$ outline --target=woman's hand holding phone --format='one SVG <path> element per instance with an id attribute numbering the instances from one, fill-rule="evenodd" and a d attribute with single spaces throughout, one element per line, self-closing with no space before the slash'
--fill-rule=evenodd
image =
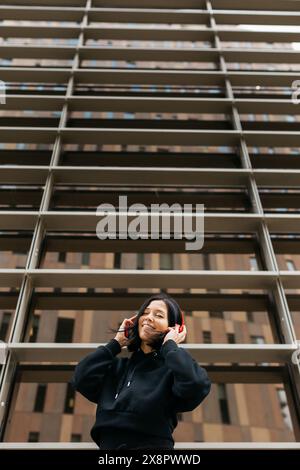
<path id="1" fill-rule="evenodd" d="M 120 326 L 120 330 L 116 335 L 114 339 L 116 339 L 119 343 L 121 347 L 121 348 L 128 345 L 129 343 L 128 333 L 128 328 L 133 326 L 134 322 L 134 320 L 137 316 L 137 314 L 136 314 L 130 318 L 129 319 L 125 318 Z"/>

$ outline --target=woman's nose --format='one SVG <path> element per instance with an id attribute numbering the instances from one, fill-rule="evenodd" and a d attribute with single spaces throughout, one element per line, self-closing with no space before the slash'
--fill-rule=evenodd
<path id="1" fill-rule="evenodd" d="M 154 315 L 150 313 L 149 315 L 148 313 L 147 319 L 151 321 L 152 323 L 154 320 Z"/>

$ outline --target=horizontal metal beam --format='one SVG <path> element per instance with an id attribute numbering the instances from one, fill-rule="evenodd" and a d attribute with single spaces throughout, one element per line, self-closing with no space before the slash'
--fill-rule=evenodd
<path id="1" fill-rule="evenodd" d="M 279 115 L 290 114 L 294 115 L 300 114 L 300 112 L 291 99 L 238 99 L 232 100 L 228 98 L 174 98 L 170 97 L 140 96 L 129 97 L 119 96 L 76 96 L 70 97 L 47 95 L 29 95 L 9 94 L 6 99 L 5 110 L 34 110 L 61 111 L 62 107 L 66 103 L 70 112 L 80 111 L 115 112 L 152 112 L 169 113 L 180 112 L 197 114 L 198 113 L 220 113 L 224 114 L 232 112 L 232 106 L 235 106 L 241 114 L 253 113 L 258 114 L 267 114 L 267 113 Z"/>
<path id="2" fill-rule="evenodd" d="M 53 111 L 61 111 L 63 106 L 68 100 L 65 96 L 41 95 L 26 95 L 10 94 L 6 96 L 5 110 L 19 110 L 17 111 L 26 110 L 30 110 Z"/>
<path id="3" fill-rule="evenodd" d="M 213 41 L 214 33 L 212 29 L 205 26 L 200 26 L 187 29 L 183 29 L 179 27 L 170 28 L 159 26 L 155 28 L 142 25 L 116 27 L 112 25 L 108 27 L 104 25 L 101 28 L 92 26 L 85 28 L 84 32 L 86 40 L 91 39 L 96 40 L 101 39 L 124 40 L 145 41 L 149 40 L 154 41 Z"/>
<path id="4" fill-rule="evenodd" d="M 127 292 L 125 298 L 123 293 L 103 293 L 53 292 L 34 292 L 33 303 L 36 309 L 59 310 L 99 310 L 101 306 L 101 310 L 128 310 L 137 309 L 145 298 L 145 294 Z M 245 293 L 235 294 L 227 294 L 217 292 L 213 293 L 171 294 L 180 304 L 184 305 L 186 311 L 198 310 L 213 311 L 243 311 L 246 304 L 249 311 L 264 312 L 270 309 L 268 297 L 263 294 L 249 294 Z M 18 293 L 14 292 L 0 292 L 1 304 L 3 309 L 14 309 L 17 303 Z M 292 294 L 286 294 L 290 311 L 300 311 L 300 295 Z"/>
<path id="5" fill-rule="evenodd" d="M 108 96 L 104 97 L 98 96 L 78 96 L 70 97 L 47 95 L 23 95 L 13 94 L 6 97 L 5 110 L 14 109 L 19 111 L 23 109 L 59 111 L 67 103 L 69 112 L 80 111 L 92 111 L 103 112 L 107 111 L 124 112 L 161 112 L 170 113 L 174 112 L 197 113 L 226 113 L 230 112 L 233 101 L 229 99 L 183 98 L 159 98 L 154 96 L 148 97 L 140 97 Z M 291 100 L 278 100 L 278 112 L 280 104 L 288 105 Z M 268 106 L 268 100 L 262 100 L 264 105 Z M 255 106 L 255 100 L 248 100 L 250 107 L 253 101 Z M 294 104 L 292 110 L 296 111 Z"/>
<path id="6" fill-rule="evenodd" d="M 274 271 L 238 271 L 206 270 L 155 270 L 113 269 L 70 269 L 0 269 L 0 284 L 4 287 L 19 286 L 24 274 L 28 276 L 35 287 L 90 287 L 95 288 L 99 287 L 120 288 L 156 288 L 203 288 L 214 289 L 218 288 L 249 289 L 266 289 L 273 288 L 280 274 Z M 283 271 L 283 283 L 285 287 L 294 287 L 299 281 L 300 271 L 290 272 Z"/>
<path id="7" fill-rule="evenodd" d="M 274 32 L 266 30 L 257 31 L 249 29 L 245 30 L 236 28 L 222 27 L 213 29 L 205 26 L 190 27 L 189 29 L 184 29 L 177 27 L 171 29 L 161 26 L 154 28 L 144 25 L 132 27 L 124 26 L 120 27 L 103 25 L 101 28 L 93 26 L 87 26 L 83 28 L 84 34 L 86 40 L 110 39 L 114 40 L 169 41 L 213 41 L 214 37 L 214 32 L 218 35 L 221 41 L 234 42 L 250 41 L 254 43 L 259 42 L 286 42 L 299 41 L 300 32 L 279 30 Z M 50 26 L 41 25 L 37 26 L 19 25 L 1 25 L 1 36 L 5 38 L 13 37 L 40 38 L 46 38 L 77 39 L 81 31 L 81 26 L 62 25 Z"/>
<path id="8" fill-rule="evenodd" d="M 165 288 L 206 288 L 213 289 L 217 288 L 258 289 L 266 289 L 274 287 L 276 280 L 280 278 L 285 288 L 299 288 L 300 276 L 300 271 L 243 271 L 199 270 L 188 271 L 184 270 L 160 270 L 108 269 L 66 269 L 33 269 L 29 270 L 19 269 L 0 269 L 0 284 L 4 287 L 19 286 L 24 274 L 31 279 L 35 287 L 93 287 L 128 288 L 132 287 L 139 288 L 152 288 L 156 287 Z"/>
<path id="9" fill-rule="evenodd" d="M 158 9 L 126 8 L 93 8 L 89 10 L 89 21 L 104 22 L 115 22 L 117 17 L 119 22 L 134 23 L 138 22 L 145 23 L 163 23 L 167 24 L 171 23 L 182 24 L 208 24 L 209 11 L 203 9 L 191 10 Z M 294 12 L 276 11 L 255 11 L 255 13 L 236 9 L 228 11 L 219 9 L 212 12 L 217 23 L 220 24 L 258 24 L 295 25 L 299 24 L 300 13 L 298 11 Z"/>
<path id="10" fill-rule="evenodd" d="M 144 186 L 151 184 L 155 186 L 192 186 L 206 185 L 221 186 L 243 186 L 248 182 L 249 170 L 236 170 L 221 169 L 223 170 L 214 169 L 212 174 L 212 169 L 207 169 L 202 173 L 202 169 L 194 168 L 179 168 L 147 167 L 149 169 L 133 167 L 124 168 L 113 167 L 85 169 L 81 168 L 71 167 L 62 168 L 54 167 L 53 170 L 54 180 L 58 183 L 71 183 L 76 184 L 80 179 L 79 173 L 82 177 L 81 182 L 89 184 L 107 184 L 134 185 L 135 187 Z M 300 179 L 300 170 L 298 176 L 298 183 Z"/>
<path id="11" fill-rule="evenodd" d="M 179 10 L 158 8 L 91 8 L 88 12 L 88 18 L 89 22 L 115 22 L 117 14 L 118 22 L 133 23 L 162 23 L 167 24 L 171 23 L 182 24 L 204 24 L 208 23 L 209 12 L 203 9 Z M 262 24 L 291 25 L 299 25 L 300 12 L 270 11 L 257 11 L 254 13 L 237 9 L 228 11 L 224 10 L 217 10 L 213 11 L 214 17 L 217 23 L 222 24 Z M 1 7 L 3 17 L 6 19 L 23 19 L 62 21 L 80 21 L 84 13 L 84 8 L 52 7 L 17 7 Z"/>
<path id="12" fill-rule="evenodd" d="M 217 24 L 233 24 L 240 25 L 238 24 L 272 25 L 299 25 L 300 13 L 298 10 L 293 12 L 291 11 L 259 11 L 251 12 L 244 10 L 236 10 L 236 9 L 228 11 L 220 9 L 213 11 L 214 18 Z"/>
<path id="13" fill-rule="evenodd" d="M 73 7 L 85 7 L 86 3 L 86 0 L 63 0 L 63 2 L 64 6 Z M 18 6 L 16 5 L 24 6 L 24 0 L 5 0 L 5 5 L 9 5 Z M 61 6 L 62 1 L 60 0 L 47 0 L 43 2 L 46 6 Z M 39 0 L 27 0 L 28 5 L 33 6 L 41 6 L 41 1 Z M 115 1 L 117 0 L 113 0 L 111 1 Z M 129 0 L 127 1 L 131 1 L 133 0 Z M 99 6 L 101 5 L 96 5 Z"/>
<path id="14" fill-rule="evenodd" d="M 64 167 L 51 167 L 51 173 L 53 174 L 55 183 L 68 183 L 73 185 L 84 184 L 119 185 L 132 185 L 136 187 L 153 185 L 154 187 L 161 186 L 207 186 L 211 185 L 218 186 L 242 186 L 246 184 L 251 170 L 235 169 L 214 169 L 213 174 L 211 169 L 187 168 L 172 168 L 150 167 L 146 168 L 142 167 L 70 167 L 66 166 Z M 29 166 L 10 166 L 0 167 L 0 179 L 2 184 L 7 183 L 44 183 L 50 168 L 43 166 Z M 287 179 L 291 178 L 294 183 L 300 175 L 300 170 L 298 171 L 291 171 L 286 174 Z M 274 179 L 282 184 L 282 171 L 280 179 L 275 173 Z M 268 175 L 269 181 L 272 181 L 272 176 Z"/>
<path id="15" fill-rule="evenodd" d="M 84 234 L 76 233 L 68 234 L 67 238 L 64 234 L 46 234 L 45 249 L 48 252 L 72 252 L 81 253 L 83 242 L 86 252 L 95 253 L 100 253 L 107 252 L 114 253 L 118 252 L 127 253 L 167 253 L 170 249 L 172 253 L 186 253 L 185 239 L 180 240 L 175 238 L 165 239 L 142 239 L 134 240 L 110 239 L 102 240 L 100 245 L 99 240 L 94 232 L 88 234 L 85 230 Z M 204 244 L 201 250 L 202 253 L 234 253 L 245 254 L 254 253 L 257 249 L 257 243 L 254 237 L 250 237 L 240 238 L 240 236 L 223 237 L 222 235 L 210 237 L 205 234 L 204 240 Z M 25 252 L 28 250 L 32 236 L 32 234 L 26 232 L 18 231 L 12 234 L 9 232 L 3 232 L 0 236 L 0 251 Z M 300 254 L 300 238 L 295 236 L 291 238 L 281 238 L 277 236 L 272 238 L 272 243 L 276 254 Z M 68 247 L 66 251 L 66 239 L 68 242 Z"/>
<path id="16" fill-rule="evenodd" d="M 233 362 L 245 363 L 270 362 L 290 362 L 292 353 L 298 348 L 292 344 L 266 344 L 262 345 L 244 344 L 191 344 L 180 345 L 178 346 L 186 350 L 192 355 L 194 359 L 201 363 L 216 362 L 220 363 Z M 83 357 L 93 351 L 99 346 L 105 344 L 82 343 L 8 343 L 8 350 L 12 352 L 20 363 L 31 362 L 35 363 L 48 362 L 63 363 L 79 361 Z M 124 348 L 120 353 L 123 357 L 128 355 Z"/>
<path id="17" fill-rule="evenodd" d="M 174 61 L 179 62 L 183 61 L 202 62 L 216 62 L 221 52 L 226 62 L 240 62 L 263 63 L 267 61 L 271 63 L 298 63 L 299 59 L 299 52 L 292 50 L 266 49 L 242 48 L 224 48 L 223 50 L 211 48 L 192 48 L 177 47 L 177 49 L 152 47 L 148 49 L 147 48 L 121 47 L 104 46 L 90 47 L 84 47 L 78 48 L 79 58 L 83 60 L 110 60 L 157 61 Z M 30 51 L 25 49 L 31 46 L 25 46 L 22 50 L 25 57 L 49 57 L 53 57 L 56 53 L 59 58 L 71 57 L 71 51 L 61 46 L 62 52 L 56 48 L 47 48 L 44 55 L 36 48 L 32 47 Z M 16 52 L 17 56 L 21 51 Z"/>
<path id="18" fill-rule="evenodd" d="M 228 77 L 233 86 L 285 86 L 290 88 L 291 84 L 294 80 L 300 79 L 300 73 L 294 72 L 278 72 L 274 71 L 270 72 L 236 71 L 228 71 L 226 75 L 221 71 L 190 71 L 186 70 L 182 71 L 172 70 L 167 69 L 163 70 L 143 70 L 133 69 L 129 70 L 85 69 L 78 70 L 74 69 L 74 78 L 77 83 L 119 83 L 123 84 L 178 85 L 211 86 L 225 86 L 225 78 Z M 10 74 L 11 80 L 18 81 L 18 76 L 16 72 L 15 75 Z M 3 68 L 0 73 L 3 74 Z M 38 73 L 36 69 L 34 69 Z"/>
<path id="19" fill-rule="evenodd" d="M 296 114 L 300 114 L 300 111 L 295 104 L 291 99 L 235 99 L 234 102 L 235 105 L 240 114 L 246 114 L 250 113 L 261 114 L 261 113 L 265 114 L 269 113 L 273 115 L 289 114 L 293 115 Z"/>
<path id="20" fill-rule="evenodd" d="M 236 232 L 255 232 L 258 228 L 261 221 L 261 216 L 257 214 L 218 214 L 204 213 L 204 219 L 205 231 L 219 232 L 220 231 L 224 232 L 228 231 L 233 233 Z M 80 212 L 76 213 L 72 212 L 58 212 L 51 211 L 47 212 L 44 212 L 42 216 L 46 229 L 51 230 L 88 230 L 95 231 L 97 222 L 100 220 L 100 213 L 96 214 L 96 212 L 89 213 L 87 212 Z M 128 223 L 137 217 L 128 211 L 127 216 Z M 287 227 L 285 220 L 282 226 L 283 230 L 291 230 L 291 226 Z M 172 231 L 173 224 L 172 217 L 170 217 L 170 230 Z M 300 227 L 300 216 L 297 217 L 297 227 Z M 191 216 L 193 220 L 195 218 Z"/>
<path id="21" fill-rule="evenodd" d="M 260 146 L 285 147 L 295 147 L 300 146 L 300 133 L 289 131 L 244 131 L 240 133 L 239 131 L 217 131 L 201 130 L 197 131 L 173 130 L 162 130 L 116 129 L 79 129 L 74 128 L 71 130 L 66 128 L 60 130 L 61 135 L 63 142 L 68 143 L 100 143 L 104 144 L 108 143 L 112 144 L 117 141 L 120 144 L 155 145 L 186 145 L 190 146 L 197 145 L 222 145 L 235 146 L 239 144 L 239 137 L 243 135 L 248 145 Z M 39 131 L 43 134 L 43 130 Z"/>
<path id="22" fill-rule="evenodd" d="M 22 6 L 16 5 L 6 6 L 8 5 L 0 5 L 0 15 L 3 20 L 12 20 L 16 21 L 25 20 L 36 21 L 34 20 L 58 21 L 68 21 L 79 22 L 82 20 L 85 10 L 84 8 L 76 7 L 62 7 L 58 8 L 54 7 L 31 6 L 24 6 L 24 3 Z"/>
<path id="23" fill-rule="evenodd" d="M 60 310 L 105 310 L 103 311 L 118 310 L 123 311 L 127 310 L 131 311 L 139 308 L 145 298 L 145 294 L 128 292 L 125 294 L 116 292 L 106 293 L 58 292 L 34 292 L 32 301 L 35 309 Z M 245 293 L 235 294 L 225 294 L 216 292 L 214 293 L 189 294 L 185 293 L 172 295 L 180 305 L 184 306 L 185 311 L 189 312 L 193 310 L 216 311 L 243 311 L 246 304 L 249 311 L 265 312 L 270 309 L 268 296 L 263 294 L 249 294 Z M 289 304 L 291 310 L 298 310 L 300 303 L 300 295 L 287 296 Z M 1 303 L 5 302 L 8 296 L 1 295 Z"/>
<path id="24" fill-rule="evenodd" d="M 88 18 L 89 22 L 116 22 L 116 14 L 118 22 L 127 23 L 162 23 L 167 24 L 171 23 L 182 24 L 208 24 L 209 11 L 202 9 L 186 9 L 154 8 L 90 8 L 88 11 Z M 14 6 L 0 6 L 1 16 L 7 20 L 37 20 L 60 21 L 73 21 L 77 22 L 81 21 L 85 12 L 85 8 L 75 7 L 57 7 L 23 6 L 16 5 Z M 230 13 L 220 9 L 213 14 L 217 17 L 219 23 L 234 24 L 243 22 L 247 19 L 248 23 L 253 23 L 255 15 L 238 10 L 232 10 Z M 260 12 L 260 24 L 264 24 L 271 18 L 275 17 L 275 24 L 297 24 L 298 13 L 284 12 L 281 20 L 277 17 L 276 12 Z M 226 13 L 229 13 L 231 21 L 226 18 Z"/>
<path id="25" fill-rule="evenodd" d="M 259 146 L 286 147 L 295 147 L 300 146 L 300 133 L 295 131 L 257 131 L 217 130 L 196 130 L 162 129 L 104 128 L 59 128 L 39 127 L 35 128 L 25 127 L 3 127 L 0 128 L 0 138 L 2 142 L 13 143 L 19 142 L 26 143 L 37 143 L 54 144 L 55 138 L 58 133 L 61 135 L 62 142 L 68 144 L 115 144 L 117 141 L 119 145 L 180 145 L 185 146 L 208 145 L 239 146 L 240 137 L 244 137 L 248 145 Z"/>
<path id="26" fill-rule="evenodd" d="M 290 88 L 293 81 L 300 79 L 300 73 L 294 72 L 279 72 L 228 71 L 226 75 L 221 71 L 202 71 L 174 70 L 131 69 L 127 70 L 113 69 L 75 69 L 72 70 L 74 78 L 76 84 L 129 84 L 162 85 L 201 86 L 225 86 L 225 78 L 228 77 L 233 86 L 284 86 Z M 1 79 L 6 81 L 19 82 L 37 82 L 66 84 L 71 73 L 71 68 L 56 68 L 16 67 L 3 67 L 1 70 Z"/>
<path id="27" fill-rule="evenodd" d="M 117 252 L 128 253 L 137 252 L 154 253 L 167 252 L 169 248 L 172 253 L 181 253 L 185 252 L 185 240 L 172 239 L 164 240 L 165 239 L 155 240 L 148 239 L 130 240 L 105 240 L 99 245 L 97 236 L 92 232 L 88 237 L 85 231 L 84 235 L 74 233 L 68 237 L 68 251 L 73 252 L 82 252 L 82 244 L 84 241 L 87 252 Z M 224 236 L 219 234 L 218 237 L 205 235 L 202 253 L 234 253 L 245 254 L 254 253 L 258 246 L 255 236 L 244 237 L 234 234 L 230 237 Z M 276 254 L 300 254 L 300 237 L 281 237 L 277 235 L 272 237 L 272 243 Z M 14 236 L 6 234 L 0 238 L 0 249 L 16 250 L 21 249 L 26 251 L 30 237 L 26 238 L 20 234 Z M 45 250 L 52 252 L 65 251 L 66 235 L 56 233 L 47 236 Z"/>
<path id="28" fill-rule="evenodd" d="M 246 29 L 239 29 L 239 26 L 235 28 L 226 27 L 222 26 L 220 27 L 216 26 L 215 31 L 219 37 L 221 41 L 234 42 L 234 41 L 241 42 L 247 42 L 249 41 L 254 43 L 259 42 L 268 42 L 281 43 L 285 42 L 290 43 L 293 41 L 299 41 L 299 32 L 295 31 L 283 30 L 277 30 L 271 31 L 260 29 L 262 30 L 256 30 L 254 26 L 252 31 L 249 24 Z M 221 44 L 220 47 L 225 49 L 225 45 Z"/>
<path id="29" fill-rule="evenodd" d="M 22 269 L 9 269 L 1 270 L 0 268 L 0 283 L 1 287 L 20 287 L 24 274 L 24 270 Z"/>
<path id="30" fill-rule="evenodd" d="M 37 211 L 0 211 L 0 229 L 5 230 L 17 229 L 20 230 L 33 230 L 37 221 L 39 214 Z"/>
<path id="31" fill-rule="evenodd" d="M 280 277 L 283 287 L 291 289 L 299 289 L 300 283 L 300 272 L 298 271 L 285 271 L 283 270 L 278 273 L 280 273 Z"/>
<path id="32" fill-rule="evenodd" d="M 43 218 L 45 225 L 48 230 L 57 230 L 94 231 L 98 220 L 96 212 L 82 211 L 71 212 L 65 211 L 40 211 L 0 211 L 0 228 L 3 230 L 11 229 L 26 230 L 30 230 L 34 228 L 36 221 L 39 216 Z M 270 231 L 275 233 L 287 233 L 300 232 L 300 214 L 265 214 L 264 216 L 252 213 L 205 213 L 205 232 L 227 232 L 231 233 L 246 232 L 256 232 L 263 218 L 268 225 Z M 137 216 L 128 214 L 128 221 Z"/>
<path id="33" fill-rule="evenodd" d="M 215 288 L 219 286 L 223 288 L 256 288 L 260 289 L 272 287 L 276 281 L 278 273 L 270 271 L 218 271 L 196 270 L 192 271 L 184 270 L 133 270 L 129 269 L 123 270 L 112 269 L 96 270 L 67 269 L 65 270 L 37 269 L 27 271 L 27 275 L 32 279 L 33 283 L 36 287 L 54 286 L 71 287 L 112 287 L 117 288 L 121 286 L 125 288 L 133 287 L 138 288 L 170 287 L 179 288 Z M 284 276 L 282 280 L 285 287 L 299 285 L 299 279 L 300 273 L 296 270 L 291 277 L 289 272 L 284 272 Z"/>
<path id="34" fill-rule="evenodd" d="M 26 82 L 41 83 L 39 82 L 48 83 L 63 84 L 67 84 L 71 72 L 71 68 L 63 68 L 55 67 L 51 68 L 43 67 L 45 68 L 27 67 L 2 67 L 1 70 L 1 74 L 2 80 L 6 81 L 19 82 Z"/>
<path id="35" fill-rule="evenodd" d="M 220 49 L 214 48 L 187 48 L 183 47 L 171 48 L 163 48 L 153 47 L 149 48 L 139 47 L 123 47 L 97 46 L 92 47 L 86 46 L 79 47 L 63 45 L 59 46 L 45 45 L 38 46 L 30 45 L 19 45 L 5 44 L 0 47 L 0 53 L 3 58 L 19 57 L 26 58 L 37 58 L 63 60 L 67 59 L 72 60 L 77 51 L 80 60 L 104 60 L 157 61 L 170 61 L 179 62 L 183 61 L 202 62 L 215 62 L 219 59 Z M 225 60 L 229 62 L 240 62 L 263 63 L 267 62 L 274 63 L 299 63 L 299 52 L 292 50 L 241 48 L 225 48 L 221 51 Z"/>
<path id="36" fill-rule="evenodd" d="M 133 185 L 137 187 L 152 186 L 200 186 L 204 187 L 209 186 L 234 187 L 246 185 L 251 174 L 255 176 L 257 184 L 262 187 L 282 187 L 287 188 L 299 186 L 300 176 L 300 170 L 281 170 L 273 169 L 265 170 L 231 169 L 225 168 L 221 169 L 213 168 L 150 167 L 132 167 L 104 166 L 90 167 L 66 166 L 62 167 L 54 166 L 50 169 L 46 166 L 30 165 L 8 166 L 0 167 L 0 179 L 2 184 L 8 183 L 25 184 L 43 184 L 50 170 L 53 175 L 54 182 L 75 185 L 83 184 L 106 185 Z"/>
<path id="37" fill-rule="evenodd" d="M 182 152 L 170 151 L 158 148 L 157 151 L 146 151 L 146 149 L 140 149 L 137 151 L 129 151 L 122 148 L 120 152 L 102 150 L 101 152 L 93 150 L 89 151 L 80 149 L 73 151 L 64 150 L 62 154 L 61 165 L 70 165 L 79 167 L 84 166 L 113 166 L 124 167 L 133 166 L 146 168 L 159 166 L 163 160 L 164 167 L 175 167 L 188 168 L 192 167 L 201 168 L 210 168 L 212 164 L 214 168 L 240 168 L 240 160 L 238 155 L 234 151 L 228 152 L 212 152 L 200 151 L 196 153 L 184 149 Z M 7 165 L 36 165 L 37 161 L 42 166 L 48 166 L 51 155 L 51 150 L 33 149 L 10 149 L 2 150 L 0 154 L 0 162 L 2 166 Z M 295 154 L 287 153 L 266 154 L 262 152 L 258 153 L 251 152 L 250 155 L 255 168 L 277 169 L 283 167 L 283 161 L 286 169 L 300 169 L 300 161 Z"/>
<path id="38" fill-rule="evenodd" d="M 45 241 L 45 251 L 54 252 L 65 251 L 66 238 L 68 241 L 68 252 L 82 252 L 83 241 L 87 252 L 142 252 L 142 251 L 154 253 L 167 251 L 169 247 L 173 253 L 182 253 L 184 251 L 184 240 L 169 239 L 165 240 L 145 240 L 141 239 L 137 240 L 103 240 L 99 247 L 98 239 L 95 233 L 74 234 L 66 236 L 63 234 L 47 234 Z M 255 250 L 258 245 L 256 240 L 253 236 L 242 238 L 238 236 L 225 237 L 221 236 L 215 237 L 205 236 L 205 243 L 202 249 L 208 252 L 220 253 L 220 251 L 228 253 L 232 253 L 237 250 L 240 253 L 249 253 Z M 13 233 L 9 231 L 0 233 L 0 251 L 9 251 L 26 252 L 30 244 L 32 234 L 26 232 L 24 233 L 17 231 Z M 280 252 L 287 253 L 291 253 L 288 250 L 298 253 L 300 252 L 300 238 L 296 239 L 277 239 L 277 247 Z"/>
<path id="39" fill-rule="evenodd" d="M 208 24 L 209 12 L 205 9 L 192 9 L 190 10 L 186 9 L 154 8 L 91 8 L 88 13 L 88 18 L 89 22 L 99 22 L 103 23 L 108 22 L 115 23 L 117 18 L 118 23 L 159 23 L 168 24 L 172 23 L 181 24 Z"/>
<path id="40" fill-rule="evenodd" d="M 263 5 L 260 0 L 244 0 L 239 6 L 240 9 L 247 10 L 260 10 L 262 6 L 264 10 L 269 10 L 274 11 L 278 10 L 285 11 L 299 11 L 299 6 L 297 0 L 264 0 Z M 126 8 L 162 8 L 164 9 L 170 7 L 170 2 L 167 0 L 143 0 L 142 4 L 140 0 L 126 0 Z M 205 0 L 172 0 L 172 7 L 180 9 L 193 9 L 206 8 L 206 4 Z M 125 5 L 123 0 L 93 0 L 93 7 L 99 7 L 121 8 Z M 235 10 L 237 5 L 235 0 L 213 0 L 213 11 L 221 9 Z M 64 0 L 64 6 L 74 7 L 85 7 L 86 3 L 86 0 Z M 24 0 L 6 0 L 5 5 L 24 5 Z M 47 6 L 61 6 L 61 0 L 47 0 Z M 40 0 L 30 0 L 30 6 L 40 6 Z"/>
<path id="41" fill-rule="evenodd" d="M 213 173 L 211 168 L 204 169 L 194 168 L 154 168 L 156 167 L 140 168 L 132 167 L 128 168 L 124 167 L 120 168 L 116 167 L 92 167 L 88 168 L 64 167 L 52 167 L 54 179 L 58 183 L 70 182 L 75 183 L 80 182 L 108 184 L 135 184 L 136 186 L 152 184 L 162 184 L 163 186 L 175 184 L 178 186 L 194 186 L 202 185 L 207 186 L 211 185 L 216 186 L 241 186 L 247 183 L 250 170 L 244 169 L 219 169 L 213 168 Z M 259 186 L 292 187 L 298 187 L 300 179 L 300 170 L 258 170 L 251 170 Z M 77 176 L 80 170 L 81 176 Z M 285 177 L 283 181 L 282 174 Z M 135 183 L 138 181 L 142 183 Z"/>
<path id="42" fill-rule="evenodd" d="M 280 169 L 282 170 L 277 169 L 267 170 L 253 169 L 252 172 L 258 186 L 267 187 L 283 187 L 287 188 L 292 187 L 299 187 L 300 175 L 300 171 L 296 170 L 290 170 Z"/>
<path id="43" fill-rule="evenodd" d="M 252 41 L 253 43 L 260 42 L 287 42 L 298 41 L 300 32 L 294 31 L 284 31 L 284 30 L 273 32 L 267 30 L 256 31 L 255 28 L 245 30 L 237 28 L 223 27 L 210 28 L 206 26 L 189 27 L 188 29 L 177 27 L 168 28 L 163 26 L 158 26 L 154 28 L 142 25 L 130 26 L 106 26 L 104 25 L 100 27 L 88 26 L 84 29 L 85 39 L 101 39 L 130 40 L 172 41 L 213 41 L 215 32 L 218 35 L 221 41 L 235 42 Z M 57 32 L 57 37 L 59 37 L 59 28 Z M 221 48 L 226 47 L 221 44 Z M 40 33 L 43 34 L 43 29 Z"/>
<path id="44" fill-rule="evenodd" d="M 1 24 L 1 37 L 4 38 L 16 37 L 37 38 L 39 39 L 44 38 L 52 38 L 73 39 L 77 39 L 81 31 L 80 26 L 61 25 L 51 26 L 41 25 L 37 26 L 31 25 L 9 25 Z M 38 3 L 41 4 L 40 0 Z"/>
<path id="45" fill-rule="evenodd" d="M 264 0 L 263 2 L 260 0 L 245 0 L 238 3 L 239 9 L 249 10 L 260 10 L 262 7 L 265 11 L 269 10 L 274 11 L 278 10 L 285 11 L 300 11 L 298 0 Z M 213 9 L 216 10 L 222 9 L 235 10 L 237 6 L 236 0 L 213 0 Z M 98 1 L 101 2 L 101 0 L 96 0 L 98 7 Z M 117 0 L 111 0 L 114 1 L 119 1 Z M 131 1 L 136 1 L 134 0 L 128 0 Z"/>
<path id="46" fill-rule="evenodd" d="M 291 218 L 289 218 L 289 214 L 283 214 L 278 218 L 277 214 L 265 214 L 264 219 L 267 223 L 270 232 L 284 233 L 288 233 L 290 234 L 294 232 L 300 232 L 300 215 L 291 215 Z M 284 225 L 286 226 L 284 229 Z"/>
<path id="47" fill-rule="evenodd" d="M 41 45 L 42 46 L 23 45 L 7 44 L 5 45 L 0 45 L 0 51 L 1 57 L 6 58 L 33 58 L 52 59 L 56 59 L 56 61 L 70 59 L 68 60 L 72 60 L 76 52 L 76 46 L 69 46 L 65 45 L 61 46 Z M 1 14 L 1 8 L 0 11 Z"/>
<path id="48" fill-rule="evenodd" d="M 102 203 L 112 204 L 112 211 L 126 210 L 130 206 L 134 210 L 132 204 L 142 202 L 144 211 L 156 210 L 154 204 L 161 202 L 171 205 L 180 204 L 179 212 L 185 210 L 186 215 L 188 211 L 195 214 L 201 210 L 201 206 L 195 204 L 203 204 L 207 212 L 225 210 L 235 213 L 239 212 L 243 213 L 251 211 L 251 205 L 245 188 L 232 189 L 216 191 L 212 188 L 193 188 L 193 191 L 179 190 L 173 187 L 168 191 L 158 188 L 133 188 L 124 189 L 118 188 L 108 188 L 99 186 L 93 191 L 79 184 L 79 188 L 56 185 L 52 201 L 52 208 L 56 211 L 64 210 L 69 211 L 94 211 Z M 34 185 L 28 188 L 18 187 L 14 185 L 5 186 L 0 189 L 0 203 L 7 208 L 33 209 L 38 210 L 42 194 L 42 187 Z M 282 194 L 279 190 L 269 195 L 265 192 L 262 196 L 264 206 L 271 212 L 278 207 L 287 207 L 294 210 L 298 208 L 297 193 Z M 122 195 L 127 197 L 124 203 L 117 197 Z M 166 206 L 165 212 L 170 208 Z M 186 207 L 185 204 L 192 204 Z"/>
<path id="49" fill-rule="evenodd" d="M 4 184 L 9 183 L 24 184 L 28 183 L 35 184 L 44 184 L 49 173 L 49 167 L 45 166 L 38 166 L 33 165 L 23 166 L 18 166 L 12 165 L 10 166 L 0 166 L 0 177 L 1 185 Z"/>

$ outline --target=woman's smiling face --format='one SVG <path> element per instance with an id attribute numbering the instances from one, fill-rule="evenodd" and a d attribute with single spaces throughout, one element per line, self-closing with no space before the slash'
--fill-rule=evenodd
<path id="1" fill-rule="evenodd" d="M 166 331 L 168 327 L 168 310 L 167 306 L 164 301 L 160 300 L 152 300 L 149 304 L 145 309 L 143 314 L 139 317 L 138 328 L 139 336 L 142 341 L 146 341 L 153 338 L 157 333 L 161 333 Z"/>

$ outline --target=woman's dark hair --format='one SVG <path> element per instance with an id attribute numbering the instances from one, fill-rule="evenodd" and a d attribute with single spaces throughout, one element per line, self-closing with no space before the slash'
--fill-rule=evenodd
<path id="1" fill-rule="evenodd" d="M 130 343 L 127 346 L 128 351 L 132 352 L 137 350 L 140 348 L 141 342 L 138 331 L 138 325 L 139 319 L 148 305 L 154 300 L 162 300 L 166 304 L 168 312 L 168 326 L 171 327 L 176 325 L 174 324 L 181 324 L 182 318 L 181 310 L 177 302 L 172 297 L 167 294 L 163 293 L 159 293 L 153 295 L 146 299 L 138 310 L 134 325 L 128 329 L 128 338 L 130 339 Z M 152 341 L 148 343 L 151 347 L 155 349 L 159 349 L 162 344 L 166 333 L 158 333 L 156 337 Z"/>

